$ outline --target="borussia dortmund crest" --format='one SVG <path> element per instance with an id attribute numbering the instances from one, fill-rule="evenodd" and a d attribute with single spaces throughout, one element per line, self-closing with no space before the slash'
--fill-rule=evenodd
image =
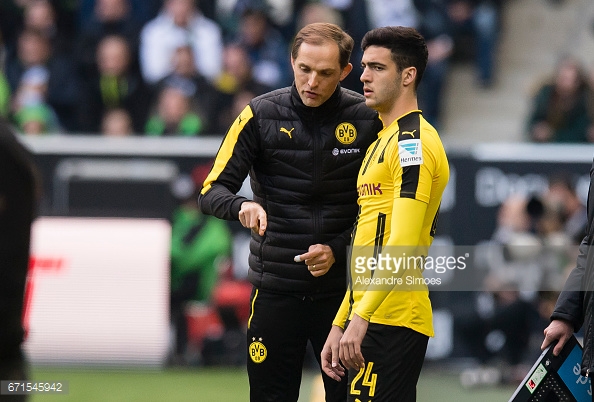
<path id="1" fill-rule="evenodd" d="M 335 130 L 335 135 L 338 141 L 345 145 L 353 143 L 357 136 L 357 131 L 353 124 L 347 122 L 343 122 L 338 125 Z"/>
<path id="2" fill-rule="evenodd" d="M 254 363 L 262 363 L 266 359 L 267 355 L 267 350 L 265 346 L 262 342 L 262 338 L 259 338 L 257 342 L 255 337 L 252 338 L 253 342 L 249 346 L 249 353 L 250 357 Z"/>

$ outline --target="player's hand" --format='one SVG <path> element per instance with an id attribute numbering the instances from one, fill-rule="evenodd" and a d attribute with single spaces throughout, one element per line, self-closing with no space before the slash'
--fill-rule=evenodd
<path id="1" fill-rule="evenodd" d="M 340 363 L 339 352 L 339 343 L 343 333 L 343 329 L 337 326 L 333 325 L 328 336 L 321 353 L 321 358 L 322 370 L 331 378 L 340 382 L 342 377 L 345 375 L 345 370 Z"/>
<path id="2" fill-rule="evenodd" d="M 340 359 L 347 369 L 353 368 L 357 370 L 364 367 L 365 363 L 361 350 L 361 344 L 368 327 L 368 322 L 356 314 L 354 314 L 352 319 L 344 333 L 339 343 L 339 355 Z"/>
<path id="3" fill-rule="evenodd" d="M 573 326 L 569 322 L 562 320 L 557 319 L 552 321 L 544 331 L 545 338 L 541 346 L 541 350 L 543 350 L 556 340 L 559 340 L 553 350 L 553 355 L 558 356 L 566 342 L 573 334 Z"/>
<path id="4" fill-rule="evenodd" d="M 239 220 L 243 227 L 248 228 L 257 233 L 261 236 L 263 236 L 266 230 L 267 226 L 267 215 L 262 206 L 256 202 L 250 201 L 246 201 L 241 204 L 241 208 L 239 212 Z"/>
<path id="5" fill-rule="evenodd" d="M 296 262 L 304 261 L 308 267 L 308 269 L 314 277 L 319 277 L 326 274 L 334 263 L 335 259 L 332 250 L 328 245 L 322 244 L 317 244 L 309 246 L 308 252 L 294 257 Z"/>

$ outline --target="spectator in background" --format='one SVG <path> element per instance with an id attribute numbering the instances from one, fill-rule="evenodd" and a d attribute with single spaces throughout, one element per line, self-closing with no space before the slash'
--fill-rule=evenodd
<path id="1" fill-rule="evenodd" d="M 282 36 L 270 23 L 265 10 L 261 7 L 248 7 L 243 12 L 240 21 L 239 33 L 235 40 L 237 43 L 245 49 L 251 61 L 253 78 L 258 82 L 269 87 L 276 89 L 290 84 L 292 79 L 291 71 L 288 57 L 286 56 L 286 52 L 288 45 Z"/>
<path id="2" fill-rule="evenodd" d="M 452 24 L 457 48 L 467 48 L 463 38 L 470 38 L 474 52 L 474 56 L 478 73 L 478 84 L 485 89 L 492 86 L 494 81 L 496 62 L 496 54 L 501 21 L 501 11 L 503 0 L 445 0 L 447 5 L 447 13 Z"/>
<path id="3" fill-rule="evenodd" d="M 171 263 L 171 320 L 176 329 L 175 354 L 172 361 L 177 364 L 183 364 L 188 363 L 185 356 L 188 342 L 185 309 L 188 301 L 198 301 L 210 303 L 212 293 L 219 279 L 219 272 L 231 255 L 232 243 L 232 235 L 225 221 L 200 213 L 197 202 L 197 193 L 210 168 L 210 164 L 195 166 L 191 176 L 181 176 L 175 183 L 173 187 L 173 193 L 180 202 L 179 206 L 174 212 L 172 219 Z"/>
<path id="4" fill-rule="evenodd" d="M 128 0 L 134 24 L 140 25 L 141 26 L 157 15 L 162 4 L 162 0 Z M 83 29 L 93 18 L 98 0 L 77 0 L 77 16 L 79 29 Z"/>
<path id="5" fill-rule="evenodd" d="M 129 0 L 95 0 L 94 11 L 89 21 L 80 28 L 80 34 L 77 40 L 77 47 L 76 56 L 79 68 L 83 74 L 88 75 L 92 74 L 95 69 L 97 48 L 100 42 L 106 37 L 116 35 L 125 38 L 128 43 L 130 55 L 130 63 L 132 68 L 138 69 L 138 59 L 139 37 L 141 25 L 134 20 L 132 11 L 130 7 Z"/>
<path id="6" fill-rule="evenodd" d="M 24 30 L 35 30 L 41 33 L 49 39 L 53 48 L 54 54 L 67 57 L 71 57 L 72 46 L 71 41 L 67 39 L 63 31 L 59 29 L 56 12 L 50 1 L 46 0 L 31 0 L 24 11 Z"/>
<path id="7" fill-rule="evenodd" d="M 121 137 L 128 136 L 134 133 L 134 130 L 132 124 L 132 120 L 129 114 L 125 109 L 119 108 L 106 111 L 103 116 L 101 128 L 103 136 Z"/>
<path id="8" fill-rule="evenodd" d="M 165 86 L 158 95 L 156 110 L 146 123 L 145 132 L 147 136 L 195 136 L 203 133 L 204 123 L 204 119 L 195 112 L 192 103 L 192 94 L 187 92 L 187 88 L 176 86 Z"/>
<path id="9" fill-rule="evenodd" d="M 209 80 L 215 79 L 221 71 L 222 49 L 223 49 L 221 28 L 215 22 L 203 16 L 193 0 L 165 0 L 163 8 L 159 15 L 144 26 L 141 32 L 140 41 L 140 65 L 144 79 L 150 84 L 154 84 L 172 72 L 171 60 L 176 49 L 184 45 L 192 46 L 197 71 Z"/>
<path id="10" fill-rule="evenodd" d="M 17 88 L 12 100 L 12 109 L 15 114 L 23 108 L 27 106 L 34 106 L 40 104 L 45 104 L 47 95 L 49 74 L 47 70 L 41 66 L 33 66 L 25 71 L 21 77 Z"/>
<path id="11" fill-rule="evenodd" d="M 528 135 L 530 140 L 536 142 L 568 142 L 581 143 L 594 141 L 594 133 L 592 116 L 588 112 L 591 100 L 592 90 L 588 83 L 582 64 L 576 58 L 569 56 L 563 56 L 559 62 L 552 78 L 541 85 L 532 101 L 531 111 L 528 117 Z"/>
<path id="12" fill-rule="evenodd" d="M 297 17 L 296 25 L 298 30 L 307 25 L 312 23 L 325 22 L 334 24 L 339 26 L 344 27 L 344 21 L 341 14 L 333 8 L 325 4 L 316 2 L 312 2 L 304 5 L 301 9 Z"/>
<path id="13" fill-rule="evenodd" d="M 213 86 L 199 73 L 194 62 L 194 57 L 192 48 L 186 45 L 176 48 L 172 61 L 173 72 L 160 81 L 155 87 L 155 92 L 158 93 L 165 87 L 176 87 L 183 88 L 185 92 L 192 98 L 192 102 L 201 118 L 202 122 L 202 132 L 211 133 L 213 129 L 218 105 L 216 104 L 217 96 L 217 92 Z"/>
<path id="14" fill-rule="evenodd" d="M 548 191 L 544 194 L 543 199 L 544 203 L 551 209 L 557 212 L 561 220 L 561 226 L 560 231 L 563 232 L 572 243 L 578 245 L 585 236 L 585 232 L 587 220 L 587 212 L 585 207 L 579 198 L 572 180 L 566 174 L 555 175 L 550 178 Z"/>
<path id="15" fill-rule="evenodd" d="M 235 105 L 239 106 L 248 98 L 252 98 L 272 90 L 272 88 L 258 82 L 253 78 L 251 61 L 245 49 L 236 43 L 225 46 L 223 58 L 223 68 L 222 72 L 215 81 L 215 88 L 217 92 L 216 101 L 215 114 L 213 118 L 213 130 L 217 133 L 225 133 L 238 114 L 239 114 Z M 240 108 L 245 107 L 246 103 Z"/>
<path id="16" fill-rule="evenodd" d="M 206 3 L 201 2 L 201 8 L 206 16 L 212 15 L 222 29 L 224 37 L 225 43 L 230 43 L 240 34 L 240 21 L 243 15 L 246 10 L 255 8 L 263 10 L 267 16 L 269 24 L 273 26 L 282 36 L 286 42 L 290 41 L 296 32 L 295 27 L 295 18 L 303 4 L 308 3 L 310 0 L 285 0 L 281 1 L 267 0 L 217 0 Z M 211 10 L 213 14 L 208 14 Z"/>
<path id="17" fill-rule="evenodd" d="M 0 33 L 3 37 L 8 48 L 10 54 L 16 53 L 16 45 L 19 35 L 23 30 L 32 29 L 39 29 L 39 26 L 25 27 L 29 22 L 24 21 L 28 18 L 26 15 L 29 8 L 39 2 L 39 0 L 2 0 L 0 3 Z M 75 32 L 74 21 L 75 8 L 77 7 L 77 1 L 67 0 L 49 0 L 52 9 L 53 19 L 56 23 L 54 33 L 58 33 L 58 36 L 67 38 L 72 36 Z M 39 13 L 35 11 L 33 21 L 34 25 L 42 21 L 48 21 L 44 18 L 38 19 L 39 16 L 46 13 L 46 11 Z M 64 44 L 69 47 L 68 43 Z M 40 8 L 34 7 L 38 10 Z"/>
<path id="18" fill-rule="evenodd" d="M 90 78 L 85 80 L 82 89 L 82 101 L 79 106 L 80 126 L 82 131 L 89 133 L 99 133 L 101 129 L 101 121 L 105 112 L 114 108 L 124 108 L 129 114 L 132 119 L 134 132 L 143 133 L 150 102 L 150 92 L 139 73 L 132 66 L 132 54 L 130 50 L 130 46 L 124 37 L 113 35 L 103 38 L 98 45 L 96 55 L 96 69 Z"/>
<path id="19" fill-rule="evenodd" d="M 28 135 L 38 135 L 57 132 L 61 129 L 57 124 L 53 111 L 47 104 L 34 104 L 25 106 L 19 109 L 14 118 L 21 133 Z"/>
<path id="20" fill-rule="evenodd" d="M 425 38 L 428 48 L 428 65 L 418 90 L 419 106 L 423 112 L 423 116 L 433 125 L 439 129 L 442 116 L 443 91 L 449 71 L 450 60 L 454 49 L 454 41 L 445 7 L 440 2 L 429 0 L 415 0 L 414 3 L 419 15 L 418 30 Z"/>
<path id="21" fill-rule="evenodd" d="M 31 106 L 44 105 L 55 112 L 60 127 L 68 131 L 74 131 L 78 130 L 76 115 L 76 110 L 79 99 L 79 82 L 73 65 L 69 59 L 53 54 L 49 39 L 38 31 L 26 30 L 19 35 L 17 56 L 7 61 L 6 76 L 14 97 L 13 104 L 13 112 L 15 116 L 24 106 Z"/>

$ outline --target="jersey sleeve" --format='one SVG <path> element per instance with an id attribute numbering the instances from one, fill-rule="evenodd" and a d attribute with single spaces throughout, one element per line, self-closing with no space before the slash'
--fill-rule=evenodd
<path id="1" fill-rule="evenodd" d="M 391 233 L 386 245 L 391 246 L 399 246 L 399 252 L 409 255 L 413 255 L 416 251 L 419 237 L 420 239 L 423 223 L 423 218 L 427 208 L 427 204 L 418 200 L 405 198 L 395 198 L 393 205 L 391 227 Z M 383 287 L 375 289 L 371 284 L 365 292 L 362 298 L 355 309 L 355 313 L 364 319 L 368 321 L 391 291 L 400 291 L 397 289 L 387 290 Z M 386 278 L 395 276 L 394 271 L 384 270 L 376 270 L 374 278 Z M 404 270 L 398 274 L 404 275 Z"/>
<path id="2" fill-rule="evenodd" d="M 199 204 L 203 213 L 215 216 L 222 219 L 231 220 L 237 220 L 241 204 L 248 199 L 236 194 L 240 189 L 258 153 L 259 143 L 259 138 L 252 108 L 248 104 L 229 128 L 217 153 L 214 164 L 205 181 L 198 197 Z"/>
<path id="3" fill-rule="evenodd" d="M 332 324 L 339 327 L 344 329 L 347 320 L 349 315 L 350 303 L 351 291 L 347 290 L 333 322 Z"/>

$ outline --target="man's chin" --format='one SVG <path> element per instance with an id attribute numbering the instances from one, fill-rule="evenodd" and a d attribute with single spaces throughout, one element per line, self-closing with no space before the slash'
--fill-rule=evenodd
<path id="1" fill-rule="evenodd" d="M 316 99 L 306 98 L 301 100 L 303 101 L 303 102 L 306 106 L 311 107 L 318 107 L 323 103 Z"/>
<path id="2" fill-rule="evenodd" d="M 365 102 L 366 106 L 372 109 L 377 110 L 376 107 L 376 102 L 371 99 L 367 98 L 366 97 Z"/>

